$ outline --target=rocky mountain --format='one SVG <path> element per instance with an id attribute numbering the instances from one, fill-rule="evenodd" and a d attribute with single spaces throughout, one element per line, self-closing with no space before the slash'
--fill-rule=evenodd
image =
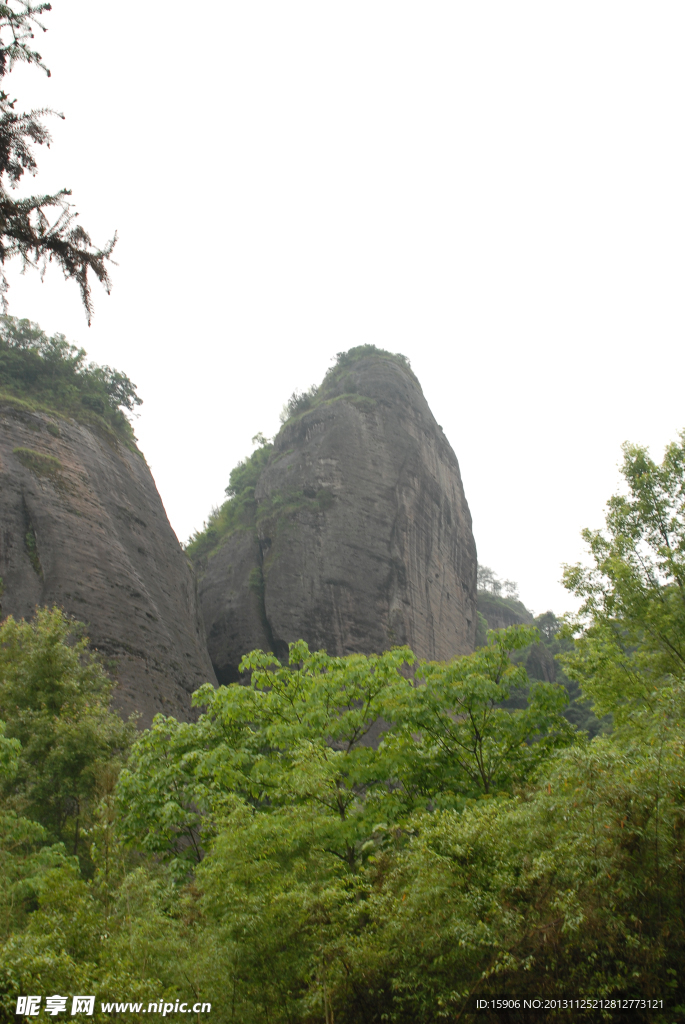
<path id="1" fill-rule="evenodd" d="M 477 609 L 486 621 L 486 628 L 496 630 L 503 629 L 516 624 L 533 624 L 533 615 L 523 604 L 519 599 L 502 597 L 480 588 L 477 592 Z"/>
<path id="2" fill-rule="evenodd" d="M 90 422 L 42 409 L 6 394 L 0 397 L 0 575 L 3 583 L 2 616 L 31 617 L 37 605 L 56 605 L 86 623 L 91 643 L 107 658 L 118 683 L 113 703 L 124 712 L 141 711 L 141 725 L 147 725 L 158 710 L 184 720 L 190 716 L 190 693 L 204 682 L 214 678 L 205 643 L 193 571 L 170 526 L 151 475 L 142 455 L 95 413 L 90 412 Z"/>
<path id="3" fill-rule="evenodd" d="M 272 443 L 264 440 L 250 460 L 233 470 L 226 503 L 187 548 L 198 568 L 201 605 L 211 658 L 219 682 L 237 681 L 240 657 L 255 646 L 285 656 L 288 642 L 300 638 L 333 654 L 380 651 L 406 642 L 421 657 L 443 660 L 474 649 L 476 625 L 476 549 L 456 455 L 432 414 L 406 358 L 363 345 L 342 355 L 319 387 L 291 399 L 282 428 Z"/>

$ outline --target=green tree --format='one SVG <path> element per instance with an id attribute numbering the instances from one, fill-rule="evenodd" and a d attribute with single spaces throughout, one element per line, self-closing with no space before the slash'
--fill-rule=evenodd
<path id="1" fill-rule="evenodd" d="M 61 333 L 48 337 L 40 326 L 28 320 L 0 314 L 0 394 L 40 408 L 64 412 L 77 418 L 104 423 L 129 442 L 133 440 L 133 432 L 127 415 L 143 403 L 136 391 L 136 387 L 126 375 L 109 367 L 86 362 L 85 350 L 69 343 Z"/>
<path id="2" fill-rule="evenodd" d="M 65 188 L 52 195 L 41 194 L 15 199 L 10 194 L 18 185 L 25 173 L 37 174 L 37 164 L 31 148 L 33 144 L 50 146 L 51 138 L 41 119 L 56 112 L 48 109 L 19 113 L 15 110 L 16 101 L 0 89 L 0 264 L 18 256 L 24 267 L 37 267 L 43 275 L 49 262 L 57 263 L 66 278 L 77 281 L 89 324 L 93 313 L 89 273 L 93 274 L 109 292 L 111 284 L 107 268 L 117 235 L 101 249 L 94 246 L 88 233 L 76 221 L 77 215 L 68 201 L 71 191 Z M 29 0 L 7 0 L 0 4 L 0 80 L 4 78 L 18 62 L 34 65 L 50 74 L 32 43 L 35 30 L 45 31 L 40 17 L 51 9 L 51 4 Z M 3 271 L 0 277 L 0 292 L 5 313 L 8 283 Z"/>
<path id="3" fill-rule="evenodd" d="M 6 738 L 19 741 L 16 771 L 0 784 L 3 798 L 23 816 L 42 824 L 49 842 L 63 842 L 86 863 L 89 857 L 85 833 L 90 824 L 102 776 L 130 746 L 134 727 L 108 708 L 113 684 L 88 648 L 82 625 L 69 620 L 60 610 L 39 609 L 33 622 L 17 621 L 9 616 L 0 626 L 0 719 L 4 721 Z"/>
<path id="4" fill-rule="evenodd" d="M 213 831 L 214 816 L 221 807 L 221 793 L 213 782 L 213 766 L 206 766 L 204 757 L 216 751 L 217 742 L 202 720 L 197 727 L 192 723 L 179 723 L 174 718 L 156 715 L 151 728 L 140 735 L 133 746 L 130 757 L 118 780 L 117 797 L 119 813 L 118 824 L 122 835 L 143 851 L 171 860 L 182 878 L 188 868 L 200 862 Z"/>
<path id="5" fill-rule="evenodd" d="M 413 807 L 436 803 L 449 804 L 510 788 L 530 777 L 553 749 L 569 744 L 575 734 L 561 713 L 567 700 L 563 687 L 543 682 L 529 687 L 524 668 L 511 662 L 511 652 L 529 643 L 536 633 L 521 626 L 491 635 L 488 647 L 448 663 L 418 663 L 409 648 L 398 648 L 380 655 L 336 657 L 310 651 L 303 641 L 290 645 L 290 664 L 282 667 L 273 655 L 256 650 L 243 659 L 242 670 L 250 673 L 249 685 L 203 686 L 193 700 L 207 708 L 197 724 L 183 724 L 157 715 L 152 729 L 139 738 L 118 784 L 123 830 L 146 850 L 199 862 L 212 834 L 212 818 L 225 812 L 230 795 L 266 814 L 305 805 L 317 814 L 325 848 L 355 872 L 375 843 L 374 825 L 402 819 Z M 527 688 L 527 707 L 512 711 L 500 707 L 515 687 Z M 406 678 L 413 665 L 416 678 Z"/>
<path id="6" fill-rule="evenodd" d="M 134 730 L 108 709 L 112 685 L 88 649 L 80 627 L 56 611 L 40 610 L 32 624 L 8 619 L 0 627 L 0 768 L 0 1020 L 14 1020 L 17 996 L 28 990 L 40 993 L 87 991 L 97 994 L 96 1019 L 111 1019 L 100 1012 L 99 1001 L 127 998 L 144 1002 L 195 998 L 188 947 L 197 914 L 193 894 L 179 892 L 168 872 L 155 863 L 141 865 L 139 855 L 127 856 L 116 833 L 112 794 L 119 764 Z"/>
<path id="7" fill-rule="evenodd" d="M 540 681 L 531 684 L 523 666 L 512 661 L 512 654 L 537 640 L 537 630 L 521 625 L 488 634 L 488 644 L 471 655 L 448 663 L 421 663 L 416 674 L 419 685 L 403 685 L 389 702 L 385 712 L 396 725 L 386 741 L 401 765 L 402 792 L 417 793 L 441 804 L 456 797 L 477 797 L 507 790 L 530 779 L 553 750 L 568 745 L 574 739 L 574 731 L 562 713 L 569 700 L 562 685 Z M 512 710 L 503 706 L 518 691 L 524 706 Z"/>
<path id="8" fill-rule="evenodd" d="M 197 945 L 194 971 L 208 991 L 231 993 L 232 1011 L 240 1021 L 338 1019 L 341 1001 L 335 994 L 342 964 L 375 920 L 369 908 L 378 873 L 417 831 L 417 813 L 459 808 L 530 777 L 554 748 L 572 740 L 573 733 L 560 711 L 565 701 L 564 689 L 547 683 L 530 690 L 527 708 L 508 712 L 498 706 L 515 685 L 527 686 L 524 668 L 511 664 L 510 652 L 530 642 L 535 631 L 515 628 L 491 637 L 488 648 L 446 664 L 418 663 L 407 647 L 372 656 L 330 657 L 299 642 L 290 646 L 289 665 L 280 665 L 273 655 L 256 650 L 243 659 L 242 668 L 251 675 L 246 686 L 202 687 L 194 701 L 206 707 L 197 724 L 182 724 L 158 715 L 151 730 L 139 738 L 118 784 L 121 832 L 129 843 L 169 860 L 178 879 L 192 871 L 193 884 L 200 887 L 204 923 Z"/>
<path id="9" fill-rule="evenodd" d="M 534 623 L 539 635 L 539 640 L 528 647 L 516 652 L 513 656 L 514 661 L 524 664 L 530 680 L 560 683 L 566 690 L 570 701 L 563 714 L 575 728 L 587 732 L 590 739 L 610 727 L 610 716 L 600 721 L 592 710 L 591 703 L 583 693 L 577 680 L 569 678 L 563 669 L 560 657 L 573 651 L 575 644 L 564 629 L 564 621 L 556 616 L 553 612 L 549 611 L 535 617 Z M 521 706 L 522 696 L 515 695 L 507 702 L 507 706 Z"/>
<path id="10" fill-rule="evenodd" d="M 563 751 L 552 759 L 540 781 L 517 798 L 474 802 L 458 813 L 451 809 L 413 814 L 406 841 L 387 846 L 379 857 L 366 865 L 363 892 L 337 909 L 338 945 L 329 944 L 328 986 L 337 1024 L 385 1019 L 400 1024 L 454 1019 L 499 1022 L 502 1012 L 476 1012 L 475 997 L 559 998 L 560 990 L 601 994 L 602 998 L 664 998 L 664 1009 L 650 1010 L 648 1003 L 632 1011 L 632 1019 L 643 1021 L 681 1020 L 685 992 L 679 967 L 685 947 L 681 899 L 683 891 L 682 728 L 675 728 L 663 748 L 621 749 L 611 737 Z M 545 1020 L 567 1021 L 574 1011 L 551 1006 Z"/>
<path id="11" fill-rule="evenodd" d="M 609 499 L 605 530 L 585 530 L 583 536 L 589 547 L 591 566 L 577 565 L 565 567 L 564 585 L 583 601 L 578 615 L 569 622 L 568 632 L 576 637 L 575 648 L 562 658 L 567 673 L 580 682 L 599 714 L 612 713 L 619 727 L 642 713 L 656 710 L 658 692 L 681 681 L 685 673 L 685 432 L 667 448 L 661 465 L 653 461 L 645 448 L 626 443 L 622 471 L 627 491 Z"/>
<path id="12" fill-rule="evenodd" d="M 354 870 L 375 821 L 374 796 L 387 791 L 387 767 L 378 751 L 364 742 L 387 708 L 387 691 L 404 683 L 401 669 L 415 660 L 406 647 L 379 655 L 333 658 L 322 652 L 310 652 L 304 642 L 290 645 L 290 664 L 282 667 L 273 656 L 257 650 L 243 658 L 242 670 L 251 674 L 248 686 L 226 685 L 215 689 L 208 684 L 195 693 L 194 702 L 207 708 L 197 724 L 182 725 L 157 715 L 152 730 L 138 739 L 118 786 L 123 831 L 148 849 L 200 860 L 212 814 L 221 814 L 233 796 L 268 814 L 299 804 L 316 808 L 331 853 Z"/>
<path id="13" fill-rule="evenodd" d="M 62 846 L 46 846 L 47 838 L 46 830 L 37 822 L 23 816 L 3 800 L 0 803 L 0 936 L 4 939 L 16 928 L 24 925 L 28 911 L 35 908 L 41 885 L 47 872 L 68 862 Z M 6 737 L 6 724 L 0 721 L 0 784 L 4 789 L 11 788 L 20 771 L 21 747 L 19 740 Z"/>

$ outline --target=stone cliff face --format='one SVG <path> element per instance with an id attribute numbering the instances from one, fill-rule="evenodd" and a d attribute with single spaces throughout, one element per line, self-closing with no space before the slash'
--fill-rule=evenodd
<path id="1" fill-rule="evenodd" d="M 343 361 L 328 375 L 307 408 L 291 417 L 277 436 L 255 487 L 251 519 L 233 530 L 201 564 L 200 595 L 211 658 L 220 683 L 237 680 L 240 657 L 255 646 L 285 656 L 288 642 L 303 637 L 313 649 L 325 648 L 331 654 L 380 651 L 406 643 L 421 657 L 442 660 L 473 651 L 476 625 L 476 550 L 456 456 L 433 416 L 410 369 L 395 357 L 377 354 Z"/>
<path id="2" fill-rule="evenodd" d="M 31 618 L 36 605 L 56 605 L 86 623 L 91 644 L 116 664 L 112 671 L 118 682 L 113 703 L 124 712 L 141 711 L 141 725 L 148 725 L 157 711 L 186 720 L 191 715 L 190 695 L 202 682 L 215 680 L 206 649 L 192 569 L 169 524 L 149 469 L 140 455 L 105 433 L 72 420 L 33 411 L 0 399 L 0 576 L 3 580 L 2 615 Z"/>

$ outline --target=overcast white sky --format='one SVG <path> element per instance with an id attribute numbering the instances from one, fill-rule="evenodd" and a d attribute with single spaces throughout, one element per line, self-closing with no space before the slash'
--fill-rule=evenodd
<path id="1" fill-rule="evenodd" d="M 522 599 L 536 612 L 573 606 L 560 584 L 561 563 L 581 557 L 580 528 L 602 525 L 604 503 L 617 486 L 621 441 L 649 444 L 656 456 L 683 426 L 685 209 L 685 8 L 681 2 L 403 2 L 399 0 L 256 0 L 120 5 L 97 0 L 55 0 L 38 46 L 53 74 L 16 70 L 5 84 L 22 108 L 50 105 L 68 116 L 53 123 L 54 147 L 39 156 L 40 176 L 23 190 L 72 189 L 81 220 L 99 243 L 119 231 L 112 297 L 96 288 L 94 326 L 87 328 L 76 288 L 53 269 L 45 281 L 11 272 L 10 312 L 63 332 L 97 361 L 119 367 L 134 380 L 145 403 L 135 428 L 175 531 L 183 541 L 222 498 L 231 467 L 250 451 L 254 433 L 276 433 L 280 408 L 293 390 L 319 382 L 337 351 L 368 342 L 407 355 L 460 462 L 481 562 L 519 583 Z"/>

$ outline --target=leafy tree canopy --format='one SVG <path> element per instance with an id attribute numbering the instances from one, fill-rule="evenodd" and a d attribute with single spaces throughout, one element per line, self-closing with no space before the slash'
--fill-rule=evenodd
<path id="1" fill-rule="evenodd" d="M 565 567 L 564 585 L 583 601 L 579 614 L 569 622 L 568 633 L 576 637 L 576 644 L 564 659 L 566 673 L 582 682 L 585 692 L 591 697 L 599 713 L 613 712 L 619 725 L 655 707 L 658 692 L 671 688 L 685 673 L 685 431 L 667 448 L 661 465 L 651 459 L 646 448 L 626 443 L 622 471 L 626 491 L 609 499 L 605 530 L 584 530 L 583 536 L 589 546 L 590 564 Z"/>
<path id="2" fill-rule="evenodd" d="M 68 841 L 73 853 L 89 858 L 83 839 L 98 786 L 116 755 L 124 753 L 132 740 L 132 728 L 108 708 L 113 685 L 94 655 L 88 651 L 82 628 L 56 610 L 39 610 L 32 623 L 7 618 L 0 626 L 0 719 L 4 724 L 4 741 L 14 745 L 10 752 L 14 760 L 13 768 L 0 783 L 0 793 L 22 814 L 41 824 L 52 842 Z"/>
<path id="3" fill-rule="evenodd" d="M 513 690 L 528 685 L 524 669 L 511 663 L 510 653 L 532 641 L 534 631 L 518 627 L 492 635 L 489 647 L 449 663 L 417 662 L 408 647 L 377 655 L 334 658 L 322 652 L 311 653 L 303 642 L 291 645 L 289 666 L 281 666 L 272 655 L 257 651 L 243 658 L 242 670 L 251 673 L 249 686 L 202 687 L 193 698 L 207 709 L 196 726 L 158 717 L 152 730 L 137 742 L 130 765 L 119 780 L 122 820 L 129 835 L 154 852 L 199 860 L 206 841 L 201 834 L 203 819 L 221 813 L 229 794 L 268 814 L 301 806 L 319 819 L 329 853 L 355 871 L 373 845 L 375 823 L 400 821 L 419 806 L 464 806 L 464 801 L 511 789 L 530 777 L 551 749 L 571 743 L 573 731 L 561 713 L 567 700 L 562 686 L 540 683 L 527 689 L 526 708 L 508 711 L 500 707 Z M 415 665 L 415 679 L 407 678 L 406 670 Z"/>
<path id="4" fill-rule="evenodd" d="M 132 440 L 133 434 L 125 412 L 131 412 L 142 403 L 135 386 L 126 375 L 109 367 L 86 362 L 86 350 L 71 345 L 61 333 L 48 337 L 37 324 L 5 315 L 0 317 L 0 395 L 11 396 L 35 407 L 52 409 L 85 419 L 98 417 L 127 439 Z"/>

